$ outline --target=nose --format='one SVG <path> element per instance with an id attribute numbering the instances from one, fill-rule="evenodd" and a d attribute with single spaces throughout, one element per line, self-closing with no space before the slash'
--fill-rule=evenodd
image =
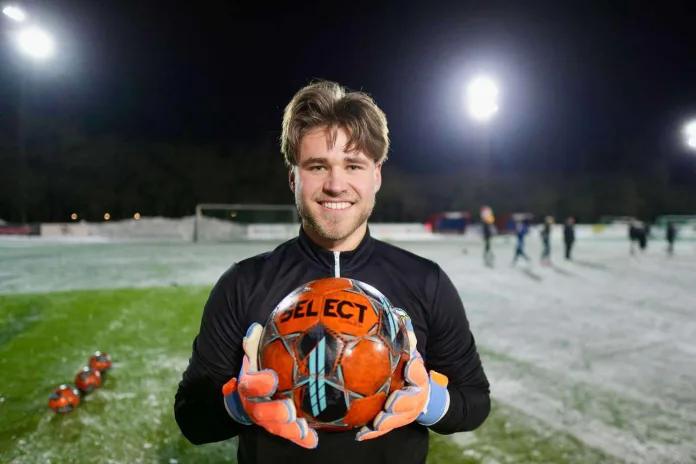
<path id="1" fill-rule="evenodd" d="M 348 185 L 346 177 L 344 172 L 340 169 L 331 169 L 328 177 L 327 177 L 323 187 L 324 192 L 329 195 L 334 196 L 339 196 L 344 193 L 348 191 Z"/>

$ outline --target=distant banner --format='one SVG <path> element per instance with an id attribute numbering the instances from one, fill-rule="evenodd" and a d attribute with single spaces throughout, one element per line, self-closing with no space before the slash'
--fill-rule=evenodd
<path id="1" fill-rule="evenodd" d="M 36 224 L 5 224 L 0 226 L 0 235 L 21 235 L 25 236 L 30 235 L 40 235 L 40 225 Z"/>

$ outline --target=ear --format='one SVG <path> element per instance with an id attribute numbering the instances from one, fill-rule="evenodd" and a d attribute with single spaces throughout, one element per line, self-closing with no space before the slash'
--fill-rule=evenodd
<path id="1" fill-rule="evenodd" d="M 295 166 L 291 166 L 289 170 L 289 183 L 290 189 L 292 193 L 295 193 L 296 179 L 296 171 Z"/>
<path id="2" fill-rule="evenodd" d="M 375 179 L 376 183 L 375 192 L 376 193 L 380 190 L 382 181 L 382 177 L 381 173 L 382 163 L 380 163 L 376 165 L 375 172 Z"/>

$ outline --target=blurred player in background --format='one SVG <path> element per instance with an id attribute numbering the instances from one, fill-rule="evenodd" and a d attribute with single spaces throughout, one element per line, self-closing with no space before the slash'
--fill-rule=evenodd
<path id="1" fill-rule="evenodd" d="M 544 265 L 551 265 L 551 261 L 550 257 L 551 253 L 550 246 L 550 239 L 552 227 L 554 223 L 554 218 L 548 215 L 545 219 L 541 233 L 542 243 L 543 246 L 541 258 L 541 263 Z"/>
<path id="2" fill-rule="evenodd" d="M 568 217 L 564 225 L 564 233 L 565 255 L 565 260 L 571 260 L 572 249 L 575 241 L 575 233 L 574 229 L 575 219 L 572 217 Z"/>
<path id="3" fill-rule="evenodd" d="M 666 228 L 666 239 L 668 243 L 668 247 L 667 250 L 668 254 L 672 255 L 674 250 L 674 242 L 676 238 L 677 232 L 675 223 L 672 221 L 668 221 Z"/>
<path id="4" fill-rule="evenodd" d="M 648 231 L 645 224 L 641 221 L 637 220 L 630 221 L 629 228 L 630 254 L 634 256 L 635 252 L 636 246 L 643 252 L 644 252 L 647 246 L 647 239 Z"/>
<path id="5" fill-rule="evenodd" d="M 431 432 L 446 434 L 477 429 L 490 413 L 490 389 L 459 293 L 442 268 L 436 263 L 371 237 L 368 223 L 382 179 L 382 168 L 389 146 L 386 116 L 367 93 L 349 92 L 337 83 L 319 81 L 300 90 L 285 108 L 282 127 L 281 148 L 288 169 L 288 180 L 302 222 L 298 236 L 279 245 L 273 250 L 235 263 L 218 280 L 205 304 L 199 331 L 193 342 L 192 354 L 176 393 L 174 413 L 182 434 L 196 445 L 226 440 L 238 436 L 237 460 L 239 464 L 317 463 L 348 464 L 425 464 Z M 272 311 L 292 290 L 308 282 L 328 277 L 354 278 L 378 288 L 397 307 L 403 309 L 413 355 L 404 369 L 405 387 L 390 394 L 382 411 L 363 429 L 338 432 L 309 428 L 306 419 L 299 415 L 292 399 L 274 397 L 279 381 L 276 371 L 255 368 L 262 329 Z"/>
<path id="6" fill-rule="evenodd" d="M 491 248 L 491 242 L 495 219 L 491 207 L 485 206 L 481 209 L 482 227 L 482 233 L 484 240 L 484 262 L 486 266 L 492 267 L 494 262 L 494 255 Z"/>
<path id="7" fill-rule="evenodd" d="M 515 265 L 519 257 L 523 258 L 529 263 L 530 259 L 526 254 L 524 250 L 524 241 L 529 229 L 529 219 L 525 219 L 521 221 L 517 221 L 516 226 L 516 231 L 517 241 L 515 253 L 513 260 L 513 265 Z"/>
<path id="8" fill-rule="evenodd" d="M 637 221 L 634 220 L 629 223 L 628 230 L 628 235 L 630 246 L 630 253 L 631 255 L 635 254 L 635 241 L 636 243 L 638 238 L 637 225 Z"/>

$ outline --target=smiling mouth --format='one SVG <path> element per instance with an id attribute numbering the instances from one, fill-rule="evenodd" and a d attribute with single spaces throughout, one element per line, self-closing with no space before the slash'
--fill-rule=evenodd
<path id="1" fill-rule="evenodd" d="M 341 201 L 343 202 L 329 201 L 325 202 L 319 202 L 324 208 L 333 211 L 340 211 L 345 210 L 353 206 L 353 202 Z"/>

